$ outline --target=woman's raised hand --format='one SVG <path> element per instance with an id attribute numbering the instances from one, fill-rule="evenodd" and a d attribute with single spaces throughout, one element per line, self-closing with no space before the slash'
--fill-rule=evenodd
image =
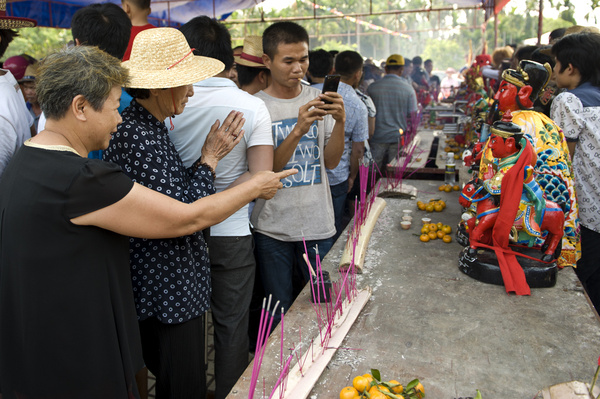
<path id="1" fill-rule="evenodd" d="M 221 125 L 218 119 L 212 126 L 202 149 L 202 161 L 210 166 L 214 169 L 219 161 L 229 153 L 240 141 L 244 134 L 243 126 L 245 122 L 242 112 L 235 111 L 231 111 Z"/>

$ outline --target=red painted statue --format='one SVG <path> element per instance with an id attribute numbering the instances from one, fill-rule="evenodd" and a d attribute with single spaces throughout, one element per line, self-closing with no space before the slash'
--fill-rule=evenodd
<path id="1" fill-rule="evenodd" d="M 488 145 L 498 162 L 495 175 L 486 180 L 474 179 L 465 186 L 458 201 L 466 208 L 476 203 L 476 217 L 467 220 L 467 230 L 469 235 L 470 255 L 475 256 L 476 250 L 482 244 L 492 246 L 497 258 L 507 291 L 513 291 L 520 295 L 530 294 L 529 287 L 526 282 L 524 273 L 509 245 L 509 241 L 522 241 L 526 237 L 530 247 L 545 231 L 547 235 L 542 249 L 544 253 L 542 260 L 548 262 L 554 260 L 560 252 L 560 243 L 563 235 L 564 217 L 563 211 L 556 203 L 546 200 L 542 191 L 535 179 L 533 167 L 536 163 L 537 156 L 530 142 L 524 137 L 520 127 L 511 122 L 510 112 L 506 112 L 503 120 L 493 124 Z"/>

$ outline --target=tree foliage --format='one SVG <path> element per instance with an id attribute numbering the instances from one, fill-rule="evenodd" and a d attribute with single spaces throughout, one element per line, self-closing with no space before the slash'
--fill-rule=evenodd
<path id="1" fill-rule="evenodd" d="M 58 50 L 66 45 L 72 38 L 71 31 L 66 29 L 46 28 L 40 26 L 35 28 L 24 28 L 18 30 L 19 34 L 10 44 L 3 57 L 5 59 L 15 55 L 27 54 L 39 60 L 40 59 Z"/>
<path id="2" fill-rule="evenodd" d="M 346 0 L 342 2 L 335 0 L 313 0 L 325 9 L 315 10 L 309 0 L 297 0 L 288 8 L 264 13 L 260 5 L 233 13 L 225 22 L 230 30 L 234 45 L 242 44 L 243 38 L 249 35 L 260 35 L 271 22 L 234 23 L 252 19 L 258 20 L 272 18 L 278 19 L 334 15 L 329 11 L 333 9 L 347 15 L 373 12 L 373 15 L 358 16 L 358 19 L 395 32 L 401 32 L 403 36 L 396 36 L 364 26 L 350 20 L 341 18 L 306 19 L 297 22 L 306 28 L 311 36 L 310 47 L 341 50 L 352 49 L 360 52 L 362 56 L 381 60 L 395 52 L 409 58 L 419 55 L 433 59 L 436 70 L 451 67 L 458 69 L 463 66 L 471 43 L 475 54 L 482 52 L 484 37 L 489 54 L 494 50 L 494 28 L 493 19 L 485 22 L 482 10 L 454 10 L 426 12 L 414 12 L 399 14 L 383 14 L 395 10 L 412 10 L 443 7 L 448 8 L 450 3 L 444 0 Z M 498 16 L 498 32 L 497 45 L 518 44 L 528 38 L 537 37 L 539 0 L 524 0 L 524 9 L 515 6 L 523 3 L 510 2 Z M 26 28 L 20 30 L 20 36 L 11 43 L 4 57 L 25 53 L 39 59 L 65 45 L 71 38 L 70 30 L 47 28 Z M 575 2 L 580 7 L 578 0 L 545 0 L 545 10 L 553 8 L 559 11 L 559 19 L 543 19 L 544 32 L 574 24 Z M 589 0 L 592 7 L 599 7 L 600 0 Z M 590 8 L 588 17 L 592 17 L 594 9 Z"/>

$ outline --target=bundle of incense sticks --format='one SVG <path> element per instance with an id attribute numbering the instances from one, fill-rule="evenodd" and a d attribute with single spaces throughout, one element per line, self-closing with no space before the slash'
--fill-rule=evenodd
<path id="1" fill-rule="evenodd" d="M 270 313 L 271 309 L 270 308 L 272 297 L 270 294 L 267 302 L 265 297 L 263 301 L 259 326 L 259 330 L 257 340 L 253 370 L 251 376 L 251 380 L 249 392 L 249 399 L 253 398 L 264 354 L 267 339 L 271 330 L 275 312 L 279 304 L 278 300 Z"/>
<path id="2" fill-rule="evenodd" d="M 316 354 L 314 352 L 316 343 L 324 351 L 328 349 L 328 343 L 331 338 L 336 315 L 342 315 L 344 301 L 352 302 L 358 292 L 356 285 L 356 276 L 353 258 L 352 266 L 343 272 L 338 282 L 333 282 L 331 290 L 331 302 L 318 303 L 321 295 L 326 295 L 325 281 L 320 257 L 318 251 L 318 247 L 315 248 L 316 260 L 314 267 L 311 263 L 305 241 L 303 239 L 305 248 L 304 258 L 310 272 L 311 284 L 317 281 L 321 284 L 316 291 L 312 290 L 313 300 L 312 305 L 315 312 L 319 332 L 319 336 L 311 340 L 304 354 L 302 352 L 302 332 L 300 327 L 299 334 L 299 340 L 284 361 L 284 309 L 281 307 L 280 374 L 269 396 L 271 399 L 279 387 L 279 397 L 283 398 L 289 372 L 295 358 L 301 374 L 304 375 L 303 371 L 306 361 L 310 358 L 312 363 Z M 273 307 L 272 313 L 270 308 L 271 296 L 268 300 L 264 298 L 259 327 L 259 331 L 248 399 L 253 398 L 261 368 L 267 340 L 278 303 Z M 267 387 L 263 387 L 264 392 Z"/>

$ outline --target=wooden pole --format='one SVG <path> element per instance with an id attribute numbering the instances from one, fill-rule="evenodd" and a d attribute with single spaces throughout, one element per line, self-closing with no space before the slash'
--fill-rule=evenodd
<path id="1" fill-rule="evenodd" d="M 498 46 L 498 14 L 495 14 L 494 17 L 494 48 L 495 50 Z"/>
<path id="2" fill-rule="evenodd" d="M 543 0 L 539 0 L 539 10 L 538 27 L 537 42 L 538 46 L 541 45 L 541 39 L 543 27 Z"/>

